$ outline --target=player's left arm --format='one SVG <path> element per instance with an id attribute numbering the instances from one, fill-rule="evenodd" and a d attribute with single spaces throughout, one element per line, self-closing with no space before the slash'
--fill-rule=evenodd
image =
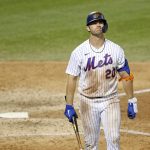
<path id="1" fill-rule="evenodd" d="M 125 59 L 125 62 L 123 67 L 117 70 L 121 78 L 120 77 L 120 81 L 122 81 L 123 85 L 123 87 L 128 97 L 128 116 L 130 119 L 134 119 L 136 117 L 137 109 L 137 100 L 135 96 L 134 98 L 133 82 L 134 77 L 133 75 L 130 71 L 130 67 L 129 67 L 127 59 Z"/>
<path id="2" fill-rule="evenodd" d="M 133 77 L 134 79 L 133 75 L 128 74 L 126 71 L 121 71 L 120 73 L 119 71 L 120 79 L 118 80 L 122 81 L 123 87 L 125 91 L 125 92 L 130 100 L 131 99 L 134 97 L 133 86 Z"/>

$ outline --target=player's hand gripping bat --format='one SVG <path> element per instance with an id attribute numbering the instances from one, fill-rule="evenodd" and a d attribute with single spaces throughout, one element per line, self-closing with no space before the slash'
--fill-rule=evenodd
<path id="1" fill-rule="evenodd" d="M 80 150 L 83 150 L 80 137 L 79 132 L 77 121 L 77 115 L 71 116 L 73 115 L 69 115 L 67 110 L 65 110 L 65 113 L 64 113 L 69 120 L 72 124 L 76 137 L 78 144 Z M 74 110 L 73 112 L 76 114 L 74 108 L 70 107 Z M 66 95 L 65 97 L 65 102 L 66 100 Z M 67 108 L 67 107 L 66 106 L 66 108 Z M 72 110 L 71 109 L 71 111 L 72 111 Z"/>

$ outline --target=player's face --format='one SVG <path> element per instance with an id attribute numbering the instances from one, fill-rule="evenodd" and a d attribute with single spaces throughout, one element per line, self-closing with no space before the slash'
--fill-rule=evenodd
<path id="1" fill-rule="evenodd" d="M 92 33 L 90 34 L 97 36 L 102 34 L 103 32 L 102 33 L 102 29 L 104 25 L 105 24 L 101 21 L 95 21 L 91 23 L 87 28 L 88 31 Z"/>

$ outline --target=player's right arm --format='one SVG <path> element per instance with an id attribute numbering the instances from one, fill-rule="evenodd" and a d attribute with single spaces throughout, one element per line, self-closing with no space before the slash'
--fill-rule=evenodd
<path id="1" fill-rule="evenodd" d="M 68 73 L 67 78 L 66 93 L 66 104 L 71 105 L 73 105 L 74 94 L 76 89 L 77 76 L 69 75 Z"/>
<path id="2" fill-rule="evenodd" d="M 66 93 L 65 100 L 66 98 L 66 104 L 65 113 L 64 111 L 65 116 L 69 119 L 70 122 L 73 122 L 73 117 L 77 117 L 76 118 L 78 117 L 75 110 L 73 106 L 74 95 L 76 87 L 77 77 L 78 76 L 69 75 L 68 73 L 67 78 Z"/>
<path id="3" fill-rule="evenodd" d="M 67 77 L 66 93 L 66 104 L 65 113 L 64 111 L 65 116 L 69 119 L 70 122 L 73 122 L 73 117 L 76 117 L 77 119 L 77 115 L 74 108 L 73 104 L 74 96 L 76 88 L 77 77 L 79 76 L 81 70 L 80 69 L 80 61 L 78 55 L 79 54 L 75 52 L 74 51 L 71 55 L 66 71 Z"/>

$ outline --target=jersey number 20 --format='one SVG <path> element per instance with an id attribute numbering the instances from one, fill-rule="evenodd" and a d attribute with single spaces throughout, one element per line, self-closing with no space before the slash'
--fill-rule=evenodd
<path id="1" fill-rule="evenodd" d="M 116 70 L 113 66 L 112 70 L 110 69 L 106 70 L 106 79 L 114 78 L 116 74 Z"/>

